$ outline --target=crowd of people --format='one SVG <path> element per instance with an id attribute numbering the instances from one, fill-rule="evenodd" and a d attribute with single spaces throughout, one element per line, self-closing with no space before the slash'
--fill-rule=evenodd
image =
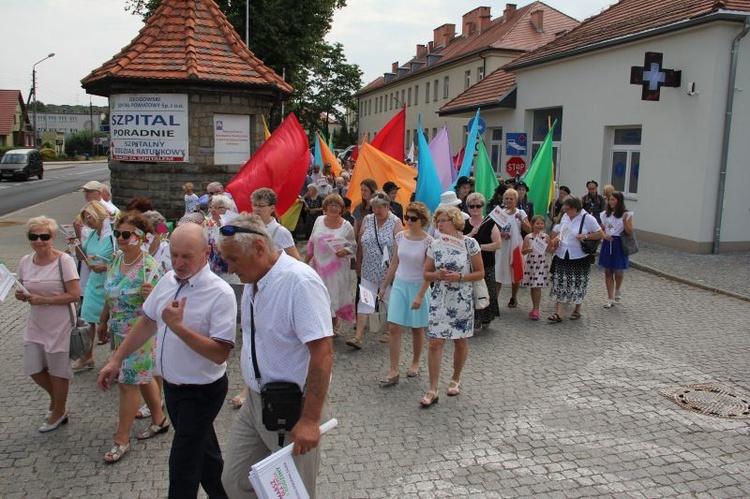
<path id="1" fill-rule="evenodd" d="M 561 323 L 566 305 L 572 305 L 569 320 L 581 319 L 593 256 L 583 243 L 602 240 L 598 263 L 604 270 L 608 309 L 620 301 L 624 274 L 629 264 L 620 236 L 633 233 L 633 213 L 626 210 L 623 194 L 606 185 L 601 196 L 596 181 L 590 181 L 582 198 L 573 197 L 563 185 L 543 216 L 527 198 L 528 186 L 516 180 L 501 183 L 490 199 L 473 190 L 472 178 L 458 178 L 455 191 L 444 192 L 434 214 L 422 202 L 396 203 L 399 186 L 391 181 L 379 186 L 372 178 L 360 182 L 361 201 L 350 214 L 348 170 L 334 179 L 328 165 L 312 170 L 299 196 L 304 204 L 302 246 L 294 242 L 300 232 L 280 224 L 275 191 L 264 187 L 249 194 L 253 214 L 239 213 L 232 197 L 218 181 L 206 185 L 206 194 L 199 198 L 192 183 L 184 184 L 185 212 L 170 235 L 167 221 L 146 198 L 135 198 L 121 212 L 112 203 L 108 187 L 94 180 L 82 186 L 85 204 L 70 225 L 42 216 L 29 220 L 26 227 L 32 253 L 23 258 L 16 273 L 26 289 L 17 291 L 15 297 L 31 306 L 24 335 L 24 372 L 50 396 L 40 433 L 51 432 L 68 422 L 67 397 L 71 376 L 95 368 L 94 345 L 104 345 L 112 354 L 96 380 L 102 390 L 118 385 L 119 404 L 112 447 L 102 455 L 106 463 L 118 463 L 128 452 L 136 418 L 150 421 L 135 433 L 135 439 L 148 439 L 175 430 L 169 462 L 170 497 L 194 497 L 201 485 L 210 497 L 242 497 L 251 492 L 247 474 L 251 466 L 286 442 L 294 442 L 294 458 L 308 491 L 313 493 L 319 463 L 318 424 L 327 418 L 326 399 L 333 362 L 333 337 L 352 331 L 344 343 L 355 352 L 366 347 L 365 329 L 374 335 L 372 314 L 382 314 L 387 323 L 379 340 L 388 344 L 388 370 L 378 381 L 381 387 L 393 387 L 401 380 L 402 335 L 405 328 L 412 332 L 412 352 L 405 377 L 419 377 L 426 342 L 428 383 L 418 405 L 426 409 L 439 401 L 441 364 L 446 340 L 452 340 L 454 360 L 445 395 L 459 396 L 471 337 L 500 317 L 503 285 L 509 294 L 507 308 L 517 308 L 520 288 L 529 288 L 532 306 L 528 318 L 540 320 L 542 291 L 547 287 L 554 309 L 547 321 Z M 238 318 L 243 337 L 241 364 L 245 387 L 228 401 L 238 410 L 225 463 L 212 423 L 228 396 L 227 361 L 234 346 Z M 69 361 L 70 330 L 76 314 L 89 324 L 90 349 L 80 358 Z M 485 283 L 490 305 L 475 307 L 476 285 Z M 60 232 L 69 244 L 67 253 L 53 248 Z M 289 406 L 289 413 L 277 414 L 278 406 Z M 280 395 L 285 404 L 267 402 Z"/>

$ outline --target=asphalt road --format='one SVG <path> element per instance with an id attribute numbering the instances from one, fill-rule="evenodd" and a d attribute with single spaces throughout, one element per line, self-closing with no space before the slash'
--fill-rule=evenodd
<path id="1" fill-rule="evenodd" d="M 35 179 L 27 181 L 0 181 L 0 216 L 8 214 L 20 209 L 78 190 L 86 182 L 92 180 L 109 181 L 109 169 L 106 161 L 84 163 L 67 168 L 51 167 L 45 164 L 44 180 Z"/>

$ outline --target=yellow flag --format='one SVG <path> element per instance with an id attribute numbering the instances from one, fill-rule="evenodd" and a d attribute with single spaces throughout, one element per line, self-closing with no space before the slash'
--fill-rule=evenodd
<path id="1" fill-rule="evenodd" d="M 302 203 L 298 198 L 287 211 L 279 217 L 279 222 L 286 228 L 293 233 L 297 225 L 299 217 L 301 213 L 302 209 Z"/>
<path id="2" fill-rule="evenodd" d="M 262 114 L 262 119 L 264 134 L 264 139 L 267 140 L 271 135 L 270 131 L 269 130 L 264 116 Z"/>

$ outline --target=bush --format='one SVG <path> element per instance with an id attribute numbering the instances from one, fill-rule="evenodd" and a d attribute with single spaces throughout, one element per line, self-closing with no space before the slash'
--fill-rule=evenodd
<path id="1" fill-rule="evenodd" d="M 55 159 L 57 158 L 57 154 L 55 150 L 50 148 L 44 148 L 40 150 L 40 153 L 45 160 Z"/>

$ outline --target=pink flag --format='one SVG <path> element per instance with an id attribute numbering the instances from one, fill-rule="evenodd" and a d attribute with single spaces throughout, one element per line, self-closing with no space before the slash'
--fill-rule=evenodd
<path id="1" fill-rule="evenodd" d="M 443 191 L 448 190 L 449 186 L 454 182 L 457 172 L 454 166 L 453 158 L 451 152 L 447 124 L 440 129 L 440 130 L 429 144 L 429 148 Z"/>

